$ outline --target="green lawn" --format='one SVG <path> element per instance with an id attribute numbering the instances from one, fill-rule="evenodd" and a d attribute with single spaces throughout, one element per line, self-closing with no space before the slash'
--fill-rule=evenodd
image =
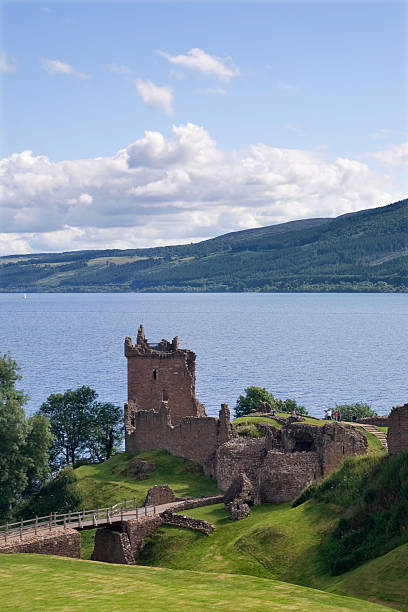
<path id="1" fill-rule="evenodd" d="M 229 611 L 242 610 L 283 610 L 314 611 L 382 611 L 391 609 L 373 603 L 282 582 L 247 576 L 238 576 L 220 572 L 210 574 L 205 573 L 134 566 L 124 566 L 38 555 L 20 555 L 0 555 L 0 594 L 3 610 L 39 611 L 62 610 L 68 611 L 77 610 L 108 612 L 119 610 L 155 611 L 206 610 L 213 608 Z"/>
<path id="2" fill-rule="evenodd" d="M 205 476 L 201 467 L 193 462 L 173 456 L 162 450 L 157 450 L 137 454 L 121 453 L 116 455 L 104 463 L 82 466 L 75 471 L 78 477 L 85 498 L 84 503 L 85 508 L 105 507 L 127 499 L 136 499 L 138 505 L 142 505 L 149 488 L 157 484 L 168 484 L 175 492 L 178 497 L 216 494 L 217 490 L 216 481 Z M 136 473 L 137 463 L 141 459 L 149 462 L 154 468 L 150 473 L 146 474 L 146 478 L 142 479 Z M 132 461 L 135 466 L 132 470 Z"/>

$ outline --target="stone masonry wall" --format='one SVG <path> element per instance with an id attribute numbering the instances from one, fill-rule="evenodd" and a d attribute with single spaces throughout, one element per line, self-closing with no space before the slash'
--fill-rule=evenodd
<path id="1" fill-rule="evenodd" d="M 12 540 L 7 543 L 3 542 L 0 543 L 0 554 L 29 553 L 46 554 L 76 558 L 80 558 L 81 548 L 81 539 L 80 534 L 76 531 L 71 529 L 59 530 L 54 530 L 50 533 L 46 533 L 29 536 L 24 536 L 22 540 Z"/>
<path id="2" fill-rule="evenodd" d="M 317 452 L 302 452 L 284 453 L 276 451 L 269 451 L 266 456 L 264 461 L 257 474 L 257 487 L 260 497 L 263 502 L 280 503 L 288 501 L 294 498 L 305 488 L 317 479 L 321 477 L 322 471 Z"/>
<path id="3" fill-rule="evenodd" d="M 364 434 L 354 428 L 336 423 L 330 422 L 321 427 L 300 423 L 290 423 L 279 430 L 269 426 L 265 438 L 245 440 L 241 438 L 231 440 L 217 449 L 215 464 L 218 487 L 225 492 L 241 472 L 246 474 L 255 489 L 255 503 L 266 502 L 281 502 L 291 500 L 313 481 L 326 476 L 339 466 L 344 458 L 349 455 L 365 454 L 367 450 L 367 442 Z"/>
<path id="4" fill-rule="evenodd" d="M 126 438 L 126 452 L 141 452 L 153 449 L 163 449 L 177 456 L 188 458 L 204 466 L 215 452 L 218 447 L 226 441 L 237 436 L 234 428 L 230 423 L 229 409 L 225 406 L 221 408 L 219 419 L 210 417 L 185 417 L 178 426 L 173 426 L 170 421 L 169 409 L 163 402 L 158 413 L 151 411 L 140 411 L 135 414 L 134 419 L 135 426 L 132 432 Z"/>
<path id="5" fill-rule="evenodd" d="M 135 563 L 145 545 L 146 538 L 150 535 L 159 527 L 163 525 L 167 525 L 191 529 L 209 535 L 214 532 L 215 527 L 205 521 L 172 513 L 169 509 L 162 513 L 151 517 L 146 517 L 125 521 L 118 526 L 99 529 L 96 532 L 94 550 L 92 556 L 92 560 L 114 563 L 126 564 L 131 565 Z"/>
<path id="6" fill-rule="evenodd" d="M 408 452 L 408 403 L 402 406 L 396 407 L 392 409 L 388 419 L 388 428 L 387 439 L 388 449 L 390 454 L 396 454 L 402 452 Z"/>
<path id="7" fill-rule="evenodd" d="M 134 427 L 133 421 L 135 413 L 141 410 L 157 412 L 163 400 L 168 403 L 172 425 L 178 425 L 183 417 L 194 417 L 205 416 L 205 410 L 195 396 L 195 353 L 187 349 L 179 349 L 177 336 L 171 343 L 164 339 L 157 345 L 150 345 L 145 338 L 143 326 L 139 326 L 137 342 L 134 346 L 129 336 L 125 340 L 125 354 L 128 364 L 128 400 L 125 418 L 128 427 Z"/>
<path id="8" fill-rule="evenodd" d="M 388 427 L 388 416 L 379 416 L 375 417 L 367 417 L 359 419 L 358 418 L 358 423 L 365 424 L 367 424 L 379 427 Z"/>

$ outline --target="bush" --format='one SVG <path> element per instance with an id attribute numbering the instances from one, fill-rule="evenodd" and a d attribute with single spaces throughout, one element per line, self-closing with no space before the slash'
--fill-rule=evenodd
<path id="1" fill-rule="evenodd" d="M 58 472 L 56 476 L 45 483 L 38 492 L 15 508 L 14 515 L 17 518 L 31 518 L 35 516 L 48 516 L 51 512 L 64 513 L 79 510 L 83 502 L 83 496 L 78 483 L 78 479 L 72 467 L 68 466 Z"/>
<path id="2" fill-rule="evenodd" d="M 263 437 L 265 434 L 253 423 L 240 423 L 235 425 L 238 435 L 243 437 L 250 438 L 256 438 Z"/>
<path id="3" fill-rule="evenodd" d="M 291 399 L 282 400 L 274 397 L 266 388 L 262 388 L 255 386 L 250 386 L 245 389 L 245 395 L 240 395 L 236 403 L 235 410 L 235 418 L 247 415 L 253 411 L 257 411 L 261 410 L 262 406 L 265 402 L 269 404 L 273 410 L 281 412 L 290 413 L 294 410 L 298 415 L 307 415 L 308 413 L 304 406 L 298 405 L 295 400 Z"/>

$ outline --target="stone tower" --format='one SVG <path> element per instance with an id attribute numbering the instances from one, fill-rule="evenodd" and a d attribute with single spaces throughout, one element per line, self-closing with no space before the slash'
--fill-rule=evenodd
<path id="1" fill-rule="evenodd" d="M 149 344 L 145 336 L 143 326 L 140 325 L 137 336 L 137 341 L 134 346 L 130 337 L 125 338 L 125 354 L 128 365 L 128 402 L 125 406 L 125 423 L 128 428 L 134 426 L 134 414 L 140 410 L 159 412 L 162 401 L 167 404 L 172 425 L 178 425 L 183 417 L 199 417 L 206 416 L 204 407 L 195 397 L 195 353 L 187 349 L 180 349 L 177 336 L 170 342 L 164 339 L 158 344 Z"/>

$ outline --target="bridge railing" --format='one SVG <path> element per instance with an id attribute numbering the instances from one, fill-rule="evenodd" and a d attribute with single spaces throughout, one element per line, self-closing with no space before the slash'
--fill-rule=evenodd
<path id="1" fill-rule="evenodd" d="M 10 539 L 21 538 L 30 533 L 36 535 L 41 532 L 50 531 L 54 529 L 63 527 L 65 529 L 69 527 L 78 529 L 96 527 L 100 524 L 109 524 L 122 520 L 125 515 L 126 519 L 155 515 L 157 511 L 157 506 L 147 506 L 137 507 L 135 498 L 130 500 L 126 500 L 104 508 L 86 509 L 78 511 L 63 513 L 51 513 L 45 516 L 9 523 L 0 526 L 0 539 L 6 542 Z"/>

